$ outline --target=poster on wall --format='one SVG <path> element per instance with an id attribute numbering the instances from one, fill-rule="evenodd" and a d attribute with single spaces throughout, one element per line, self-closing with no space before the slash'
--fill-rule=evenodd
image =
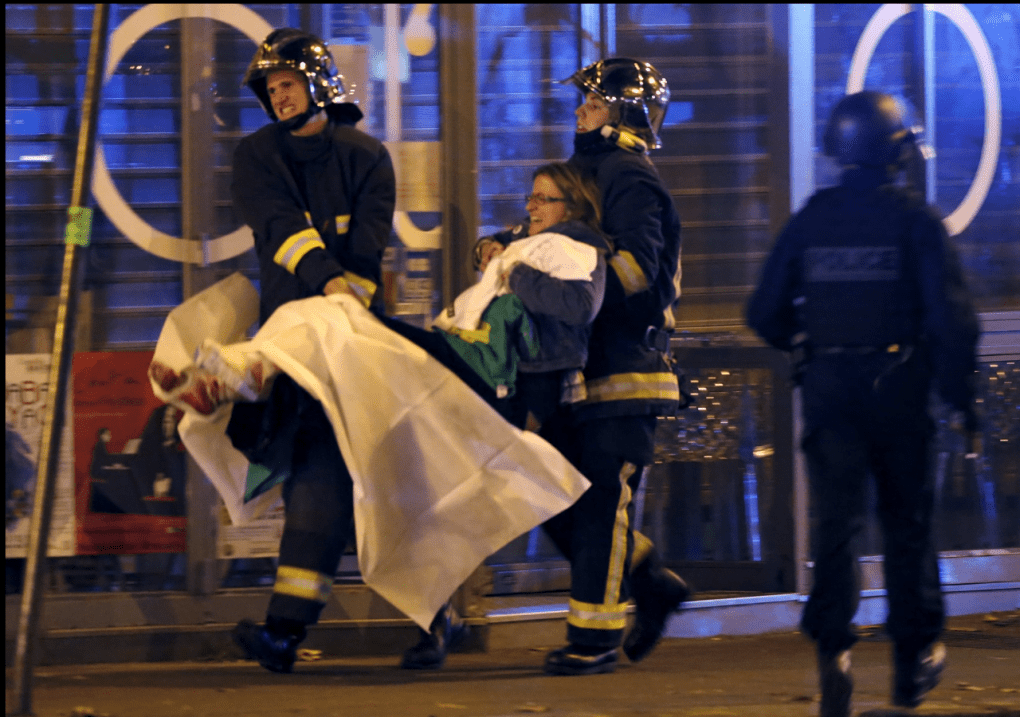
<path id="1" fill-rule="evenodd" d="M 24 558 L 27 554 L 42 432 L 49 393 L 50 354 L 5 355 L 5 554 L 7 558 Z M 73 556 L 75 545 L 75 525 L 71 427 L 73 419 L 68 401 L 61 441 L 47 554 L 52 557 Z"/>
<path id="2" fill-rule="evenodd" d="M 217 538 L 217 556 L 222 559 L 261 558 L 277 556 L 284 525 L 284 518 L 282 502 L 267 510 L 265 514 L 243 525 L 234 525 L 221 499 L 220 504 Z"/>
<path id="3" fill-rule="evenodd" d="M 74 468 L 77 554 L 130 554 L 186 552 L 185 452 L 176 427 L 183 413 L 154 396 L 147 375 L 152 351 L 75 353 L 73 360 Z"/>

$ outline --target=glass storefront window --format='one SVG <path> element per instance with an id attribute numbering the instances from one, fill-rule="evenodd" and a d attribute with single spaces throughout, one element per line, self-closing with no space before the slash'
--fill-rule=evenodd
<path id="1" fill-rule="evenodd" d="M 769 129 L 781 108 L 769 92 L 780 66 L 772 32 L 775 6 L 724 4 L 481 4 L 476 6 L 479 230 L 484 234 L 517 222 L 525 213 L 520 199 L 536 166 L 571 155 L 577 91 L 556 82 L 602 56 L 632 56 L 651 61 L 669 80 L 673 98 L 662 130 L 663 148 L 650 155 L 680 210 L 684 235 L 681 328 L 691 332 L 743 332 L 743 308 L 777 224 L 773 179 L 783 155 Z M 817 4 L 814 10 L 814 167 L 817 187 L 834 183 L 838 170 L 820 154 L 821 129 L 831 107 L 846 90 L 856 48 L 875 14 L 893 8 L 915 8 L 888 24 L 863 74 L 863 84 L 908 98 L 927 125 L 935 150 L 929 194 L 947 217 L 964 204 L 979 179 L 988 185 L 971 218 L 954 234 L 971 288 L 982 312 L 1020 310 L 1020 17 L 1016 4 L 927 5 L 932 30 L 927 40 L 918 6 Z M 6 287 L 13 301 L 57 294 L 60 261 L 93 5 L 6 5 Z M 778 546 L 761 532 L 756 556 L 750 496 L 758 501 L 760 525 L 784 498 L 774 492 L 767 409 L 746 412 L 743 402 L 772 402 L 762 377 L 750 369 L 731 380 L 751 387 L 750 399 L 734 385 L 725 392 L 727 411 L 702 424 L 693 413 L 663 424 L 664 439 L 657 466 L 663 474 L 688 471 L 686 489 L 652 483 L 645 507 L 686 494 L 684 511 L 700 516 L 699 534 L 676 544 L 677 559 L 766 562 Z M 346 53 L 342 69 L 359 88 L 367 132 L 390 143 L 392 152 L 416 142 L 436 146 L 442 136 L 437 5 L 246 5 L 272 27 L 307 27 Z M 182 231 L 181 65 L 181 21 L 173 20 L 150 30 L 124 56 L 104 92 L 100 133 L 111 175 L 121 194 L 152 227 L 175 236 Z M 942 549 L 1017 545 L 1017 478 L 1016 363 L 982 362 L 982 384 L 989 416 L 985 480 L 970 477 L 946 425 L 942 434 L 944 509 L 972 527 L 940 536 Z M 181 265 L 141 250 L 97 210 L 87 270 L 93 301 L 93 349 L 151 349 L 167 312 L 182 299 Z M 215 22 L 211 92 L 215 108 L 209 171 L 216 233 L 237 228 L 229 200 L 230 164 L 236 142 L 268 121 L 261 107 L 239 84 L 255 45 L 238 29 Z M 390 312 L 423 324 L 439 309 L 441 247 L 414 248 L 393 235 L 386 261 Z M 421 203 L 406 208 L 421 237 L 440 226 L 439 207 Z M 254 256 L 249 252 L 212 269 L 223 274 L 239 270 L 256 279 Z M 729 452 L 720 457 L 681 448 L 681 432 L 688 448 L 716 435 Z M 140 7 L 113 6 L 111 32 Z M 388 28 L 399 32 L 396 47 L 386 42 Z M 755 416 L 756 438 L 748 438 L 749 416 Z M 997 144 L 986 152 L 991 129 L 997 130 Z M 997 95 L 988 94 L 993 74 Z"/>
<path id="2" fill-rule="evenodd" d="M 934 32 L 925 40 L 921 13 L 896 9 L 923 7 L 864 4 L 819 5 L 815 5 L 816 147 L 820 152 L 822 130 L 830 110 L 845 92 L 852 74 L 863 71 L 863 88 L 881 90 L 906 100 L 933 147 L 934 178 L 927 195 L 946 219 L 960 253 L 969 285 L 981 311 L 1020 310 L 1020 132 L 1020 75 L 1016 72 L 1020 58 L 1020 12 L 1015 4 L 928 5 Z M 838 181 L 838 167 L 819 154 L 816 166 L 816 185 L 825 187 Z M 854 53 L 878 39 L 867 67 L 854 67 Z M 926 117 L 925 91 L 933 95 L 926 104 L 931 116 Z"/>

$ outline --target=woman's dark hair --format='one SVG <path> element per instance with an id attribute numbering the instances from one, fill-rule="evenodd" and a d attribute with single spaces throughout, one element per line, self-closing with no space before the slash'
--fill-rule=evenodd
<path id="1" fill-rule="evenodd" d="M 565 196 L 567 213 L 566 220 L 580 220 L 601 235 L 601 198 L 599 190 L 593 179 L 568 163 L 557 162 L 543 165 L 536 169 L 532 176 L 533 180 L 540 176 L 547 176 Z"/>

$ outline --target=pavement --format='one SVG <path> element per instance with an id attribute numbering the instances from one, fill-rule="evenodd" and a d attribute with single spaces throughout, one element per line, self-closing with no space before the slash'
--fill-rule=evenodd
<path id="1" fill-rule="evenodd" d="M 516 717 L 529 714 L 557 717 L 809 717 L 819 714 L 814 655 L 811 644 L 798 633 L 664 640 L 646 660 L 630 665 L 623 656 L 615 673 L 583 677 L 547 676 L 541 670 L 546 650 L 561 646 L 558 628 L 547 646 L 451 654 L 442 670 L 418 672 L 399 669 L 399 656 L 333 658 L 312 653 L 288 675 L 272 674 L 253 663 L 228 655 L 202 662 L 106 664 L 39 667 L 33 672 L 30 713 L 40 717 Z M 889 707 L 890 645 L 877 629 L 867 629 L 853 651 L 855 717 L 1006 715 L 1020 717 L 1020 611 L 950 618 L 945 637 L 949 654 L 942 682 L 916 711 Z M 23 714 L 12 711 L 11 670 L 7 669 L 8 715 Z"/>

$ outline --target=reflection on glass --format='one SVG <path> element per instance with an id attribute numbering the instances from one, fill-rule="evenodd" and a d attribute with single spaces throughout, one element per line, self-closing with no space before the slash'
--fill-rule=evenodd
<path id="1" fill-rule="evenodd" d="M 772 492 L 772 372 L 763 369 L 721 368 L 688 371 L 688 380 L 694 403 L 677 417 L 660 417 L 657 429 L 655 464 L 648 472 L 642 527 L 668 560 L 762 560 L 768 548 L 763 540 L 760 517 L 773 499 Z"/>
<path id="2" fill-rule="evenodd" d="M 954 416 L 942 405 L 936 409 L 937 430 L 934 469 L 936 546 L 941 551 L 1012 548 L 1020 547 L 1020 414 L 1020 361 L 994 361 L 981 364 L 979 391 L 983 414 L 983 453 L 975 458 L 968 457 L 963 435 L 954 423 Z"/>

